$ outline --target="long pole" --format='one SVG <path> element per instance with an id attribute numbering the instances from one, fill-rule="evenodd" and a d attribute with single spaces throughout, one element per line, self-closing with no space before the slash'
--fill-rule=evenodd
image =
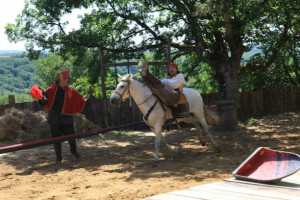
<path id="1" fill-rule="evenodd" d="M 37 141 L 33 142 L 16 144 L 2 147 L 0 147 L 0 154 L 16 151 L 20 150 L 29 149 L 41 146 L 53 144 L 55 143 L 67 141 L 71 139 L 77 139 L 105 133 L 111 131 L 129 127 L 139 125 L 144 123 L 144 121 L 138 121 L 140 122 L 136 122 L 117 126 L 113 127 L 104 128 L 95 130 L 78 133 L 73 134 L 49 139 Z"/>

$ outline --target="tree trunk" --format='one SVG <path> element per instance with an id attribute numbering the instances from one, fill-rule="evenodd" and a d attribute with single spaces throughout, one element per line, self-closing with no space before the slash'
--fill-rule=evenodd
<path id="1" fill-rule="evenodd" d="M 222 59 L 212 58 L 208 63 L 211 67 L 215 69 L 218 75 L 219 76 L 215 77 L 220 85 L 219 88 L 224 88 L 224 95 L 222 95 L 223 98 L 228 99 L 232 99 L 237 107 L 239 99 L 239 74 L 238 76 L 240 64 L 240 59 L 236 59 L 232 62 L 233 59 L 228 60 Z M 224 82 L 225 84 L 225 89 L 224 86 Z"/>
<path id="2" fill-rule="evenodd" d="M 239 103 L 239 74 L 238 76 L 239 71 L 241 58 L 240 60 L 239 57 L 232 58 L 224 57 L 220 57 L 220 53 L 218 58 L 215 57 L 208 62 L 212 68 L 213 67 L 216 70 L 218 75 L 220 87 L 224 89 L 222 97 L 228 103 L 232 104 L 231 108 L 233 109 L 231 110 L 226 110 L 226 111 L 221 108 L 220 107 L 220 112 L 233 112 L 227 116 L 231 116 L 230 119 L 220 119 L 220 121 L 224 121 L 229 124 L 224 124 L 226 125 L 224 126 L 229 125 L 234 128 L 236 127 L 237 123 L 237 110 Z M 220 113 L 220 118 L 225 117 L 224 113 Z M 224 83 L 225 87 L 223 85 Z"/>
<path id="3" fill-rule="evenodd" d="M 230 64 L 224 65 L 222 66 L 220 72 L 223 76 L 225 81 L 225 91 L 224 98 L 233 100 L 235 105 L 237 106 L 238 105 L 239 97 L 239 83 L 238 72 L 238 68 L 237 66 L 233 66 L 229 63 Z"/>

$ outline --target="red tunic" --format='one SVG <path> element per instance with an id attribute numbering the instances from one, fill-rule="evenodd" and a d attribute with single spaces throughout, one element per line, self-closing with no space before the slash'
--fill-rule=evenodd
<path id="1" fill-rule="evenodd" d="M 61 114 L 66 115 L 72 115 L 81 112 L 84 108 L 87 99 L 83 98 L 79 93 L 71 88 L 66 86 L 65 89 L 65 95 L 63 108 Z M 57 83 L 53 85 L 47 88 L 48 89 L 44 92 L 47 94 L 48 99 L 46 102 L 46 106 L 44 107 L 48 112 L 52 108 L 55 98 L 58 87 Z"/>

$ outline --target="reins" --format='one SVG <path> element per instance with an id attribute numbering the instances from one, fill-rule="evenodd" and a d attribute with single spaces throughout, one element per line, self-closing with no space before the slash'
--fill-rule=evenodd
<path id="1" fill-rule="evenodd" d="M 147 102 L 153 95 L 153 92 L 149 97 L 145 99 L 142 103 L 136 105 L 141 105 Z"/>
<path id="2" fill-rule="evenodd" d="M 147 121 L 149 116 L 153 110 L 156 105 L 158 101 L 158 98 L 156 101 L 151 107 L 148 111 L 146 115 L 145 117 L 144 115 L 144 119 Z"/>
<path id="3" fill-rule="evenodd" d="M 150 108 L 146 114 L 147 115 L 143 116 L 144 120 L 147 121 L 148 121 L 148 119 L 150 115 L 154 109 L 156 105 L 159 100 L 157 96 L 151 91 L 151 95 L 145 99 L 142 103 L 136 105 L 138 105 L 138 106 L 143 104 L 147 102 L 152 96 L 156 96 L 156 98 L 157 98 L 155 102 Z M 128 90 L 129 92 L 129 89 Z"/>
<path id="4" fill-rule="evenodd" d="M 145 99 L 142 103 L 136 104 L 139 106 L 146 103 L 152 96 L 156 96 L 157 99 L 156 100 L 154 104 L 150 107 L 145 116 L 143 115 L 144 120 L 147 121 L 150 115 L 154 109 L 157 103 L 161 101 L 159 99 L 151 90 L 151 95 Z M 130 97 L 130 91 L 129 87 L 130 81 L 126 80 L 120 80 L 127 83 L 128 84 L 126 88 L 123 92 L 122 94 L 116 91 L 114 92 L 120 96 L 120 101 L 122 101 L 122 97 L 126 91 L 127 90 L 128 90 L 128 94 Z M 162 107 L 165 112 L 165 109 L 162 105 Z"/>

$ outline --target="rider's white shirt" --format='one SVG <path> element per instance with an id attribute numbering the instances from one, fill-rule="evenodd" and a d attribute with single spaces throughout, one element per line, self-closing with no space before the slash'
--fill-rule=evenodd
<path id="1" fill-rule="evenodd" d="M 170 88 L 175 89 L 182 85 L 182 84 L 186 83 L 185 78 L 184 80 L 184 75 L 181 73 L 178 74 L 170 79 L 166 78 L 162 80 L 162 82 L 164 85 L 168 85 Z"/>

